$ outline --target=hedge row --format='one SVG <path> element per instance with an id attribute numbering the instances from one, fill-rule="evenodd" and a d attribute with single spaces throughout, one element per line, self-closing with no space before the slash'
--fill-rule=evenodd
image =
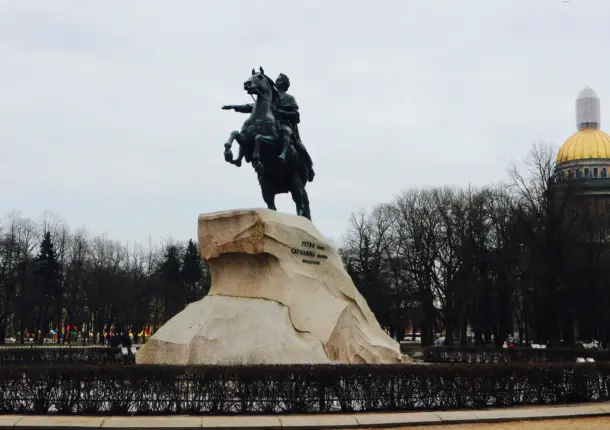
<path id="1" fill-rule="evenodd" d="M 577 358 L 592 358 L 596 361 L 610 361 L 610 350 L 600 350 L 568 348 L 547 348 L 543 349 L 520 347 L 500 349 L 481 347 L 462 347 L 458 348 L 452 347 L 438 346 L 440 347 L 430 347 L 424 351 L 424 361 L 430 363 L 495 363 L 518 362 L 575 362 Z"/>
<path id="2" fill-rule="evenodd" d="M 532 365 L 521 363 L 508 364 L 456 365 L 340 365 L 249 366 L 245 367 L 205 366 L 194 367 L 127 365 L 91 365 L 5 366 L 0 368 L 0 414 L 78 414 L 89 415 L 222 414 L 364 412 L 481 408 L 495 406 L 554 404 L 609 399 L 610 363 L 587 364 L 547 363 Z"/>
<path id="3" fill-rule="evenodd" d="M 13 348 L 15 349 L 4 348 L 0 349 L 0 365 L 5 365 L 34 364 L 38 365 L 45 364 L 110 364 L 114 363 L 129 364 L 135 363 L 133 354 L 125 355 L 122 353 L 121 348 L 99 347 L 71 347 L 69 348 Z"/>
<path id="4" fill-rule="evenodd" d="M 592 358 L 596 361 L 610 361 L 610 351 L 604 350 L 570 349 L 566 348 L 546 349 L 520 348 L 501 349 L 469 347 L 464 348 L 446 347 L 430 347 L 424 351 L 424 361 L 431 363 L 494 363 L 517 362 L 575 362 L 577 357 Z M 134 364 L 134 358 L 132 354 L 124 355 L 120 348 L 102 347 L 90 347 L 74 346 L 76 347 L 24 348 L 0 348 L 0 365 L 37 364 L 110 364 L 114 363 L 127 364 Z"/>

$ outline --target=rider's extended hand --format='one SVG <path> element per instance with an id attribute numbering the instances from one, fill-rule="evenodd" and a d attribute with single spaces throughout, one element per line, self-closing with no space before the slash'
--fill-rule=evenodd
<path id="1" fill-rule="evenodd" d="M 233 105 L 223 105 L 222 108 L 222 110 L 229 110 L 233 109 Z"/>

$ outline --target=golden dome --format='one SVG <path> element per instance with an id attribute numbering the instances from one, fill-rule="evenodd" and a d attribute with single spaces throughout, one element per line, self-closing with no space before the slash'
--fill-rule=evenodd
<path id="1" fill-rule="evenodd" d="M 587 128 L 583 128 L 568 138 L 562 146 L 557 156 L 557 163 L 562 163 L 575 160 L 594 159 L 610 159 L 610 136 L 599 129 Z"/>

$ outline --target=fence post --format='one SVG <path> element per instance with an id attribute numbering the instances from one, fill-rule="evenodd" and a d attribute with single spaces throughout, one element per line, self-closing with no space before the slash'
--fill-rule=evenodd
<path id="1" fill-rule="evenodd" d="M 318 382 L 318 390 L 319 410 L 321 412 L 326 412 L 325 390 L 325 384 L 322 378 Z"/>
<path id="2" fill-rule="evenodd" d="M 182 408 L 181 395 L 183 394 L 183 390 L 181 389 L 183 375 L 182 375 L 178 377 L 174 386 L 176 391 L 175 393 L 176 401 L 176 411 L 177 415 L 182 413 Z M 187 395 L 188 397 L 188 393 L 186 393 Z"/>

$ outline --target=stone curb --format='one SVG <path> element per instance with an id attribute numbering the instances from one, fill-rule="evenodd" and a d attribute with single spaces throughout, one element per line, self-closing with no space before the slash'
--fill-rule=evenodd
<path id="1" fill-rule="evenodd" d="M 0 415 L 0 430 L 11 428 L 22 430 L 40 429 L 90 430 L 95 428 L 116 429 L 135 429 L 174 430 L 179 428 L 186 429 L 239 429 L 243 428 L 262 429 L 332 429 L 404 427 L 430 425 L 486 423 L 531 420 L 575 418 L 610 416 L 610 402 L 564 406 L 518 407 L 501 409 L 395 413 L 374 413 L 260 416 L 183 416 L 135 417 L 52 416 Z"/>

